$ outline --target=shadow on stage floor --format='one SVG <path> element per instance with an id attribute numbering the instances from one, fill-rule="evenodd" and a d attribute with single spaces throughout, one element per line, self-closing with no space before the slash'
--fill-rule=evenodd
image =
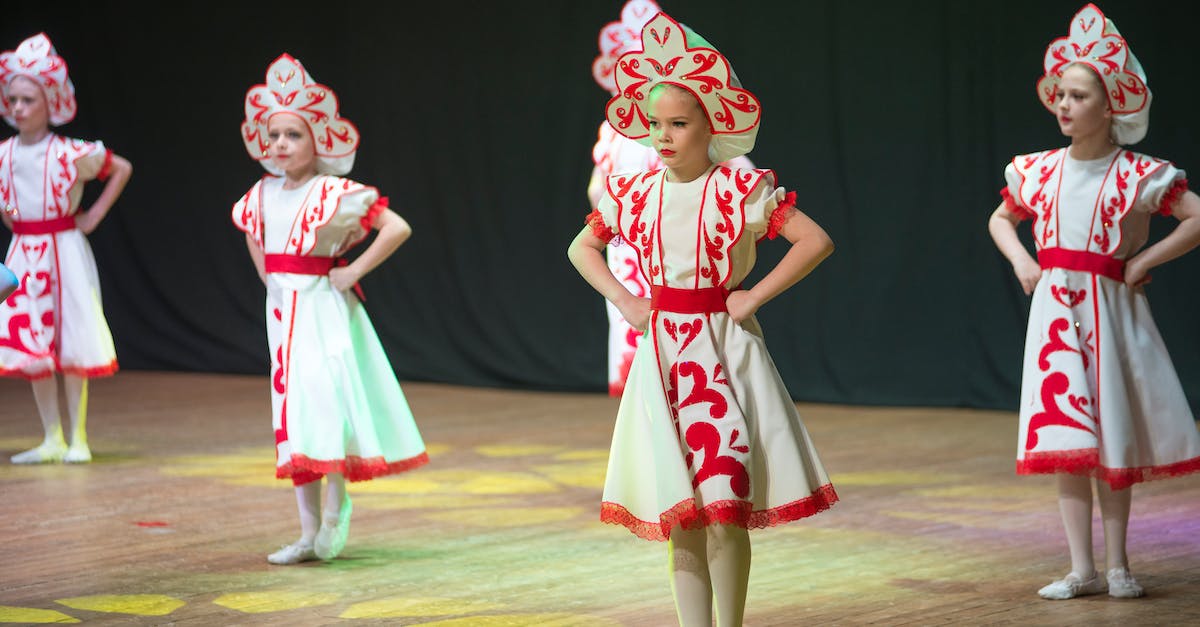
<path id="1" fill-rule="evenodd" d="M 299 530 L 291 483 L 274 480 L 267 377 L 127 372 L 91 383 L 89 422 L 94 462 L 88 465 L 13 466 L 7 456 L 38 443 L 40 431 L 29 385 L 0 379 L 0 531 L 0 622 L 160 625 L 316 625 L 337 623 L 451 625 L 673 625 L 674 616 L 666 568 L 666 548 L 596 520 L 616 401 L 603 395 L 526 392 L 411 383 L 403 385 L 432 456 L 430 465 L 404 475 L 350 486 L 355 508 L 349 543 L 342 558 L 283 568 L 266 564 L 265 554 L 294 539 Z M 1179 624 L 1200 623 L 1200 475 L 1139 485 L 1135 489 L 1129 546 L 1132 567 L 1149 594 L 1142 600 L 1114 600 L 1104 595 L 1065 602 L 1040 601 L 1034 591 L 1069 568 L 1051 477 L 1015 477 L 1016 419 L 1014 413 L 957 409 L 871 408 L 803 404 L 799 407 L 842 501 L 826 513 L 781 527 L 752 532 L 753 560 L 746 625 Z M 1096 526 L 1097 557 L 1103 559 L 1102 535 Z"/>

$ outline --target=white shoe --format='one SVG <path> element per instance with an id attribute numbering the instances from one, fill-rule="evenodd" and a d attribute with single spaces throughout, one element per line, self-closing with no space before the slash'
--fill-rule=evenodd
<path id="1" fill-rule="evenodd" d="M 317 560 L 316 554 L 314 553 L 312 544 L 305 544 L 298 542 L 286 546 L 267 556 L 267 561 L 272 564 L 281 565 L 289 565 L 309 561 Z"/>
<path id="2" fill-rule="evenodd" d="M 65 463 L 87 463 L 91 461 L 92 457 L 89 447 L 85 442 L 81 444 L 73 444 L 68 447 L 65 454 L 62 459 Z"/>
<path id="3" fill-rule="evenodd" d="M 316 556 L 324 560 L 332 559 L 341 553 L 347 542 L 352 508 L 349 495 L 345 494 L 339 513 L 335 517 L 328 512 L 324 514 L 321 527 L 316 536 L 314 547 Z"/>
<path id="4" fill-rule="evenodd" d="M 55 442 L 44 442 L 37 447 L 17 454 L 11 457 L 12 464 L 30 464 L 53 463 L 62 461 L 67 451 L 66 443 L 61 441 Z"/>
<path id="5" fill-rule="evenodd" d="M 1037 593 L 1043 598 L 1053 600 L 1064 600 L 1086 595 L 1096 594 L 1105 591 L 1106 587 L 1105 580 L 1094 571 L 1089 579 L 1084 580 L 1073 572 L 1060 579 L 1040 589 Z"/>
<path id="6" fill-rule="evenodd" d="M 1109 569 L 1107 573 L 1108 591 L 1110 596 L 1118 598 L 1136 598 L 1144 595 L 1144 591 L 1143 586 L 1139 585 L 1126 567 Z"/>

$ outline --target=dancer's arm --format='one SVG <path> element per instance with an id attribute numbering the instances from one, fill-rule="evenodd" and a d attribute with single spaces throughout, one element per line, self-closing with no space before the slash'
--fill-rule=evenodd
<path id="1" fill-rule="evenodd" d="M 568 257 L 581 276 L 598 292 L 606 299 L 619 309 L 622 316 L 631 326 L 639 331 L 644 331 L 648 325 L 650 314 L 650 299 L 636 297 L 612 274 L 603 255 L 607 244 L 593 233 L 590 226 L 585 226 L 568 247 Z"/>
<path id="2" fill-rule="evenodd" d="M 791 243 L 791 247 L 777 265 L 749 290 L 738 290 L 731 293 L 726 301 L 727 310 L 734 321 L 740 322 L 750 317 L 763 305 L 805 277 L 833 252 L 834 246 L 830 237 L 816 222 L 800 211 L 792 211 L 778 232 Z"/>
<path id="3" fill-rule="evenodd" d="M 1022 219 L 1007 209 L 1003 201 L 991 215 L 988 224 L 988 230 L 999 251 L 1009 260 L 1025 294 L 1031 294 L 1039 281 L 1042 273 L 1041 267 L 1020 241 L 1015 229 Z"/>
<path id="4" fill-rule="evenodd" d="M 129 161 L 115 154 L 111 154 L 111 171 L 105 183 L 105 187 L 97 199 L 87 211 L 80 212 L 76 216 L 76 226 L 85 234 L 90 234 L 104 218 L 121 194 L 132 173 L 132 166 Z"/>
<path id="5" fill-rule="evenodd" d="M 1163 239 L 1143 250 L 1127 261 L 1124 274 L 1126 284 L 1132 287 L 1145 283 L 1151 269 L 1183 255 L 1200 245 L 1200 197 L 1189 190 L 1177 200 L 1171 212 L 1179 220 L 1179 224 Z"/>
<path id="6" fill-rule="evenodd" d="M 341 291 L 351 288 L 364 276 L 388 258 L 402 244 L 410 237 L 412 230 L 409 224 L 392 210 L 386 208 L 377 215 L 372 223 L 372 227 L 378 230 L 376 237 L 363 253 L 348 265 L 331 269 L 329 273 L 330 282 L 336 290 Z"/>

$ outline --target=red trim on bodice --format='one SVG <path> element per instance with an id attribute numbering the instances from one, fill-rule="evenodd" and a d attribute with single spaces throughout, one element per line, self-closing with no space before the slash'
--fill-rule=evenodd
<path id="1" fill-rule="evenodd" d="M 651 302 L 650 306 L 652 310 L 684 314 L 717 313 L 727 312 L 726 301 L 730 292 L 721 287 L 715 287 L 695 289 L 684 289 L 655 285 L 651 289 Z"/>
<path id="2" fill-rule="evenodd" d="M 1106 277 L 1119 282 L 1123 282 L 1124 260 L 1096 253 L 1085 251 L 1070 250 L 1061 248 L 1043 248 L 1037 254 L 1039 263 L 1043 269 L 1060 268 L 1068 270 L 1079 271 Z"/>
<path id="3" fill-rule="evenodd" d="M 12 225 L 12 230 L 15 235 L 44 235 L 51 234 L 73 230 L 77 228 L 74 216 L 65 216 L 63 217 L 40 221 L 14 221 Z"/>

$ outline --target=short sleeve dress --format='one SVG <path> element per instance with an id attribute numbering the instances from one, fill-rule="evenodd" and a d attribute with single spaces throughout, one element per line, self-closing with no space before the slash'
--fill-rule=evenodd
<path id="1" fill-rule="evenodd" d="M 714 166 L 696 180 L 685 183 L 667 182 L 665 170 L 609 176 L 605 197 L 589 219 L 594 232 L 604 240 L 619 234 L 637 250 L 641 269 L 651 289 L 652 316 L 646 338 L 637 349 L 617 415 L 601 507 L 601 521 L 622 525 L 643 539 L 667 540 L 674 528 L 694 529 L 717 523 L 755 529 L 793 521 L 828 509 L 838 498 L 788 392 L 766 348 L 760 328 L 753 317 L 737 325 L 725 310 L 725 298 L 753 269 L 758 240 L 776 234 L 795 198 L 777 187 L 771 171 Z"/>
<path id="2" fill-rule="evenodd" d="M 113 341 L 103 310 L 96 260 L 84 234 L 75 225 L 75 214 L 79 211 L 83 184 L 91 179 L 107 179 L 112 154 L 101 144 L 50 134 L 35 145 L 21 145 L 15 136 L 0 144 L 0 204 L 13 218 L 13 236 L 4 262 L 20 282 L 16 290 L 0 304 L 0 375 L 34 380 L 61 373 L 89 378 L 112 375 L 119 369 Z"/>
<path id="3" fill-rule="evenodd" d="M 1124 263 L 1146 243 L 1152 214 L 1168 214 L 1176 199 L 1188 188 L 1184 172 L 1168 162 L 1120 148 L 1097 160 L 1072 159 L 1067 148 L 1016 156 L 1005 170 L 1007 185 L 1001 193 L 1010 212 L 1031 219 L 1038 260 L 1044 271 L 1032 297 L 1025 347 L 1019 415 L 1018 474 L 1065 472 L 1093 476 L 1119 490 L 1141 481 L 1200 471 L 1200 436 L 1176 372 L 1152 316 L 1144 289 L 1128 287 L 1123 281 Z"/>
<path id="4" fill-rule="evenodd" d="M 298 485 L 312 481 L 327 473 L 342 473 L 349 481 L 361 481 L 412 469 L 429 462 L 424 445 L 402 391 L 364 307 L 354 292 L 334 290 L 327 273 L 339 258 L 368 235 L 371 222 L 386 205 L 375 188 L 334 176 L 318 176 L 295 190 L 284 190 L 282 177 L 266 176 L 233 206 L 233 221 L 263 248 L 267 267 L 267 325 L 269 350 L 272 360 L 271 388 L 278 478 L 290 478 Z"/>

